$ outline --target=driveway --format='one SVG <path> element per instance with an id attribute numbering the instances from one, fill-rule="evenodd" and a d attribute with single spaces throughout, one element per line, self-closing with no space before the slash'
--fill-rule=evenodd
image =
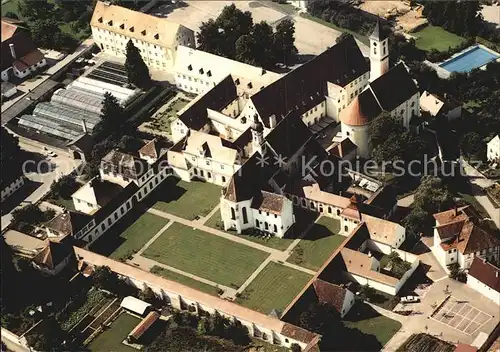
<path id="1" fill-rule="evenodd" d="M 17 207 L 22 207 L 28 204 L 35 203 L 45 196 L 49 191 L 53 181 L 57 180 L 62 176 L 70 173 L 81 164 L 81 161 L 72 159 L 69 155 L 56 151 L 57 157 L 46 157 L 46 151 L 44 151 L 43 146 L 34 141 L 30 141 L 30 144 L 19 141 L 19 145 L 29 158 L 24 164 L 26 183 L 23 187 L 8 198 L 7 201 L 21 194 L 25 194 L 26 188 L 30 188 L 30 192 L 23 199 L 17 200 L 21 202 Z M 5 214 L 2 214 L 1 221 L 1 230 L 5 229 L 10 223 L 12 219 L 11 213 L 16 207 Z"/>

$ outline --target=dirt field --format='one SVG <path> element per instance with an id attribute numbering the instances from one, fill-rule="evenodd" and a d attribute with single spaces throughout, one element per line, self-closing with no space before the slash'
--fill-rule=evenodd
<path id="1" fill-rule="evenodd" d="M 428 22 L 426 19 L 421 17 L 421 7 L 412 9 L 402 1 L 365 1 L 358 7 L 366 12 L 385 18 L 389 15 L 395 16 L 396 24 L 396 29 L 406 31 L 404 32 L 409 32 L 418 27 Z"/>
<path id="2" fill-rule="evenodd" d="M 301 17 L 298 15 L 290 15 L 271 8 L 258 1 L 235 1 L 236 6 L 243 11 L 251 11 L 254 22 L 265 21 L 271 25 L 275 24 L 281 20 L 288 17 L 295 22 L 296 36 L 296 45 L 301 55 L 316 55 L 322 52 L 330 46 L 335 45 L 335 39 L 342 33 L 333 29 Z M 216 18 L 220 13 L 224 6 L 232 4 L 234 1 L 217 0 L 219 1 L 186 1 L 184 7 L 179 7 L 175 8 L 171 5 L 163 5 L 153 8 L 149 13 L 159 17 L 165 17 L 175 22 L 180 23 L 197 32 L 202 22 L 206 21 L 210 18 Z M 368 50 L 363 45 L 362 50 Z"/>

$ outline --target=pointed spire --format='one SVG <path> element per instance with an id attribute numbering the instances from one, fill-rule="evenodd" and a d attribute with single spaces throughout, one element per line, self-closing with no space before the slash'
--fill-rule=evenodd
<path id="1" fill-rule="evenodd" d="M 370 39 L 381 41 L 387 38 L 383 29 L 380 21 L 380 17 L 377 16 L 377 21 L 374 30 L 370 36 Z"/>

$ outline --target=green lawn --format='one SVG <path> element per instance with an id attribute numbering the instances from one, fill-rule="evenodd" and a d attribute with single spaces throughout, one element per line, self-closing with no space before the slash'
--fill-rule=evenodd
<path id="1" fill-rule="evenodd" d="M 198 216 L 205 216 L 213 210 L 220 201 L 221 191 L 221 187 L 214 184 L 194 181 L 190 182 L 181 181 L 173 177 L 169 177 L 158 190 L 154 192 L 156 202 L 153 206 L 155 209 L 179 216 L 189 220 L 193 220 Z"/>
<path id="2" fill-rule="evenodd" d="M 382 346 L 386 344 L 392 337 L 403 325 L 399 322 L 391 319 L 380 314 L 368 305 L 364 303 L 356 303 L 344 318 L 344 326 L 351 328 L 355 328 L 366 334 L 375 336 Z"/>
<path id="3" fill-rule="evenodd" d="M 150 271 L 150 272 L 154 274 L 179 283 L 200 291 L 216 296 L 218 296 L 217 289 L 216 287 L 209 285 L 175 272 L 168 270 L 158 266 L 153 266 Z"/>
<path id="4" fill-rule="evenodd" d="M 265 314 L 269 314 L 273 309 L 277 309 L 283 311 L 292 300 L 312 277 L 308 274 L 271 261 L 259 274 L 242 293 L 240 297 L 237 298 L 236 302 L 251 309 L 259 311 Z"/>
<path id="5" fill-rule="evenodd" d="M 121 343 L 141 320 L 127 313 L 122 313 L 111 325 L 110 327 L 95 338 L 88 346 L 89 350 L 93 352 L 137 352 L 137 350 L 133 348 Z"/>
<path id="6" fill-rule="evenodd" d="M 217 211 L 212 217 L 205 222 L 205 226 L 207 226 L 245 239 L 250 241 L 283 251 L 287 249 L 294 240 L 293 238 L 285 238 L 273 237 L 266 239 L 260 238 L 260 237 L 243 234 L 237 234 L 235 230 L 224 231 L 224 227 L 222 222 L 221 217 L 220 211 Z"/>
<path id="7" fill-rule="evenodd" d="M 463 43 L 465 39 L 457 35 L 447 31 L 440 27 L 435 27 L 430 25 L 419 31 L 414 34 L 416 38 L 416 44 L 417 48 L 428 51 L 435 49 L 439 51 L 447 51 L 450 47 L 453 48 Z"/>
<path id="8" fill-rule="evenodd" d="M 334 219 L 326 217 L 321 217 L 294 249 L 292 255 L 288 258 L 288 262 L 302 266 L 312 270 L 317 270 L 323 265 L 325 261 L 344 240 L 347 237 L 337 234 L 340 230 L 340 222 Z"/>
<path id="9" fill-rule="evenodd" d="M 144 213 L 123 232 L 118 236 L 122 243 L 111 253 L 110 257 L 114 259 L 125 260 L 138 251 L 163 227 L 167 224 L 169 220 L 163 218 L 149 213 Z"/>
<path id="10" fill-rule="evenodd" d="M 235 287 L 241 286 L 251 274 L 267 258 L 268 253 L 210 234 L 174 222 L 143 254 L 145 257 L 207 279 L 223 285 Z"/>

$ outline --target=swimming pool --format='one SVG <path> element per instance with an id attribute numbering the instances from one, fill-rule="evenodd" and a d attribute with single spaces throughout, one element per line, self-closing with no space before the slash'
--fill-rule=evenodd
<path id="1" fill-rule="evenodd" d="M 450 72 L 468 72 L 474 69 L 482 66 L 500 57 L 500 55 L 492 51 L 486 49 L 480 46 L 476 46 L 463 53 L 440 64 L 439 66 L 444 69 Z"/>

